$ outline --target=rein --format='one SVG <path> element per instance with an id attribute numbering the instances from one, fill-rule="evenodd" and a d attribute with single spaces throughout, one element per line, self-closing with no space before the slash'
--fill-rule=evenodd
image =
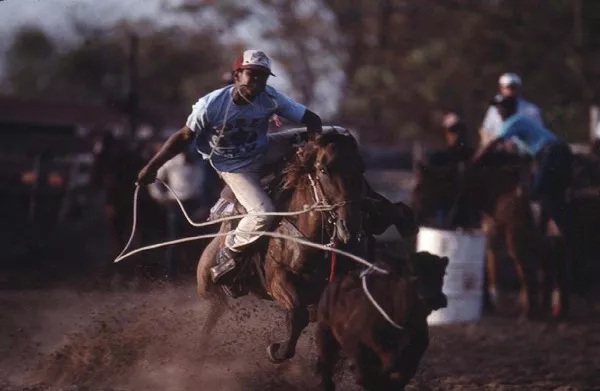
<path id="1" fill-rule="evenodd" d="M 321 187 L 320 182 L 313 180 L 312 175 L 308 173 L 308 176 L 316 203 L 327 205 L 329 204 Z M 336 239 L 337 233 L 337 225 L 336 218 L 333 212 L 333 208 L 327 211 L 329 215 L 327 221 L 332 227 L 332 231 L 330 236 L 329 242 L 326 246 L 330 248 L 337 248 L 337 243 Z M 330 261 L 330 272 L 328 281 L 332 282 L 335 276 L 337 253 L 332 251 Z M 352 201 L 346 201 L 337 206 L 344 206 Z M 322 230 L 326 231 L 327 230 L 324 224 L 322 224 Z M 319 192 L 323 195 L 319 198 Z"/>

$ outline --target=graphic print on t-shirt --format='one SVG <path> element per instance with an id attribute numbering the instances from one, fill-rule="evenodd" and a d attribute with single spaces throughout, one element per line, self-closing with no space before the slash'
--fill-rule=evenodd
<path id="1" fill-rule="evenodd" d="M 244 156 L 252 153 L 257 148 L 258 132 L 262 118 L 254 118 L 251 120 L 244 118 L 237 118 L 234 123 L 228 122 L 220 139 L 218 135 L 218 129 L 215 128 L 215 135 L 212 136 L 212 145 L 216 144 L 219 149 L 219 155 L 230 158 Z"/>

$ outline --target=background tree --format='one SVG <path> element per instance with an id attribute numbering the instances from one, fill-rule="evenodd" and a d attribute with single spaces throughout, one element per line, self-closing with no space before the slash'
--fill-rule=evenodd
<path id="1" fill-rule="evenodd" d="M 16 34 L 13 42 L 6 52 L 5 59 L 5 66 L 6 68 L 4 80 L 0 81 L 1 88 L 11 94 L 26 97 L 32 97 L 41 95 L 48 89 L 52 79 L 51 76 L 54 71 L 52 65 L 55 63 L 57 55 L 57 49 L 51 38 L 44 33 L 41 29 L 34 27 L 24 27 Z"/>
<path id="2" fill-rule="evenodd" d="M 219 86 L 218 71 L 224 61 L 218 46 L 217 39 L 212 30 L 187 30 L 175 27 L 158 27 L 149 21 L 135 23 L 123 22 L 102 29 L 78 27 L 79 38 L 74 45 L 68 46 L 55 42 L 41 31 L 34 28 L 25 28 L 17 34 L 7 53 L 6 76 L 2 83 L 13 95 L 42 97 L 55 99 L 115 104 L 124 98 L 127 92 L 129 37 L 134 32 L 139 38 L 139 92 L 141 104 L 174 106 L 183 104 L 189 105 L 205 93 Z"/>
<path id="3" fill-rule="evenodd" d="M 600 2 L 593 0 L 487 0 L 377 0 L 314 0 L 299 2 L 288 0 L 189 0 L 178 7 L 164 10 L 182 17 L 177 27 L 160 27 L 151 22 L 123 22 L 117 25 L 91 29 L 82 23 L 80 44 L 67 45 L 55 42 L 38 30 L 27 28 L 17 35 L 8 52 L 3 88 L 16 95 L 112 102 L 123 96 L 126 85 L 127 38 L 132 31 L 140 36 L 140 100 L 159 105 L 188 105 L 205 92 L 219 86 L 219 72 L 229 69 L 232 58 L 243 48 L 260 46 L 269 52 L 289 75 L 291 95 L 321 112 L 337 111 L 331 122 L 341 122 L 361 130 L 363 140 L 391 144 L 418 138 L 441 141 L 440 114 L 446 110 L 458 110 L 467 120 L 474 136 L 491 97 L 496 92 L 498 76 L 507 71 L 517 72 L 523 78 L 526 97 L 540 105 L 548 126 L 571 141 L 587 140 L 589 105 L 597 101 L 600 81 Z"/>

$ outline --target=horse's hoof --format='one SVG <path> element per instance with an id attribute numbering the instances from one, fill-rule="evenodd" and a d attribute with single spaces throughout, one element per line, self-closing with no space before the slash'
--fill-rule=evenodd
<path id="1" fill-rule="evenodd" d="M 271 343 L 267 348 L 267 352 L 269 359 L 272 363 L 277 364 L 281 363 L 292 357 L 279 357 L 278 352 L 280 352 L 281 348 L 281 343 Z"/>

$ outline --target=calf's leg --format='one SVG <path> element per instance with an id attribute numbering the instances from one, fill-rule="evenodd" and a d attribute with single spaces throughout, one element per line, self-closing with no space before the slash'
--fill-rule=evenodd
<path id="1" fill-rule="evenodd" d="M 332 332 L 331 328 L 325 324 L 321 324 L 317 325 L 316 338 L 318 352 L 317 367 L 317 372 L 321 379 L 321 384 L 324 391 L 334 391 L 335 387 L 333 380 L 333 371 L 337 360 L 340 347 Z"/>

